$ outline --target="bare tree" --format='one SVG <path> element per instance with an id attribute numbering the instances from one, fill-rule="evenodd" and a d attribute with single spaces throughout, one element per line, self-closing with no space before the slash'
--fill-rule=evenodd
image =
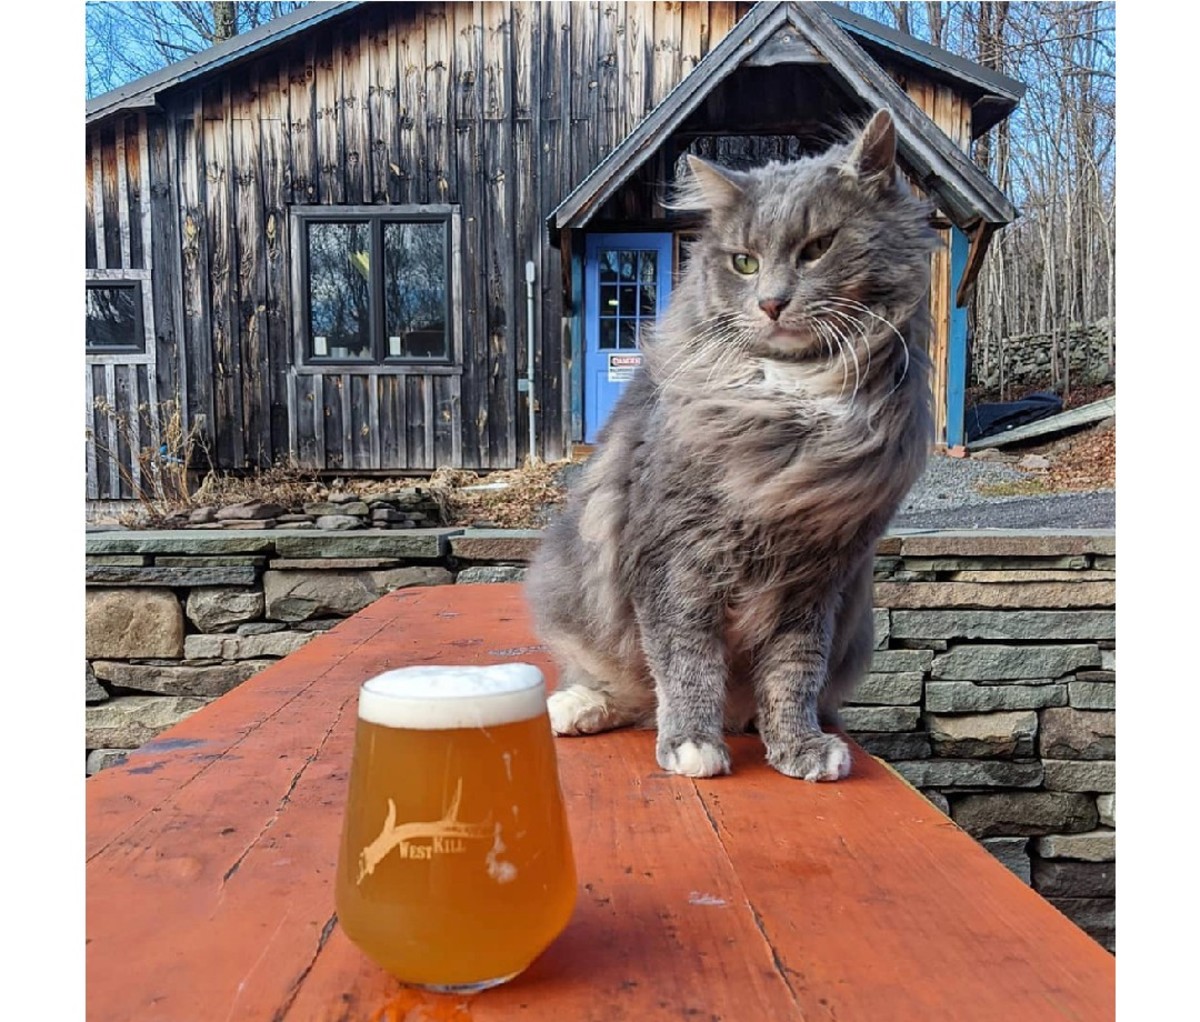
<path id="1" fill-rule="evenodd" d="M 88 2 L 86 6 L 86 85 L 89 98 L 119 86 L 226 39 L 304 6 L 303 0 L 284 0 L 280 2 L 201 2 L 197 0 L 182 0 L 178 2 L 148 2 L 130 3 Z"/>
<path id="2" fill-rule="evenodd" d="M 1011 387 L 1010 356 L 1024 337 L 1044 334 L 1050 355 L 1043 383 L 1069 396 L 1081 373 L 1093 380 L 1115 371 L 1115 100 L 1114 7 L 1112 2 L 1023 3 L 993 2 L 930 3 L 851 3 L 851 8 L 1028 84 L 1029 90 L 1013 115 L 974 143 L 973 158 L 1017 204 L 1021 218 L 994 238 L 975 290 L 970 311 L 974 374 L 1005 396 Z"/>

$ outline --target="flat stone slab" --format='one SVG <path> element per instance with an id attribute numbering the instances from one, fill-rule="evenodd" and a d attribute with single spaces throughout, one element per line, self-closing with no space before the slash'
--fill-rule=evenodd
<path id="1" fill-rule="evenodd" d="M 85 548 L 87 554 L 128 554 L 132 553 L 213 555 L 269 553 L 274 549 L 275 538 L 282 532 L 260 533 L 187 530 L 128 530 L 117 532 L 87 533 Z"/>
<path id="2" fill-rule="evenodd" d="M 1070 706 L 1080 709 L 1103 710 L 1114 710 L 1116 699 L 1116 686 L 1112 683 L 1084 681 L 1071 681 L 1068 685 Z"/>
<path id="3" fill-rule="evenodd" d="M 1002 682 L 1045 678 L 1056 679 L 1084 668 L 1099 667 L 1101 659 L 1097 645 L 1073 645 L 1014 646 L 1008 645 L 962 645 L 933 658 L 931 677 L 944 680 L 969 680 Z"/>
<path id="4" fill-rule="evenodd" d="M 921 759 L 931 756 L 931 749 L 928 735 L 923 732 L 852 732 L 852 737 L 867 753 L 888 761 Z"/>
<path id="5" fill-rule="evenodd" d="M 870 673 L 863 678 L 847 701 L 852 705 L 915 705 L 920 703 L 923 690 L 923 674 L 918 671 L 897 673 Z"/>
<path id="6" fill-rule="evenodd" d="M 921 711 L 915 706 L 896 706 L 876 707 L 846 706 L 841 711 L 842 722 L 847 731 L 880 732 L 893 732 L 912 731 L 916 726 Z"/>
<path id="7" fill-rule="evenodd" d="M 932 650 L 878 650 L 873 655 L 869 670 L 877 673 L 900 672 L 906 673 L 913 672 L 923 673 L 928 670 L 933 662 L 934 654 Z"/>
<path id="8" fill-rule="evenodd" d="M 264 608 L 264 597 L 260 590 L 237 587 L 196 587 L 189 592 L 186 603 L 186 616 L 203 632 L 220 632 L 233 629 L 237 624 L 261 618 Z"/>
<path id="9" fill-rule="evenodd" d="M 972 794 L 961 797 L 954 803 L 952 815 L 956 823 L 977 838 L 1005 836 L 1033 836 L 1091 831 L 1096 825 L 1097 813 L 1094 800 L 1083 794 L 1052 792 L 1006 792 L 991 794 Z"/>
<path id="10" fill-rule="evenodd" d="M 269 566 L 272 570 L 370 570 L 391 568 L 399 565 L 399 559 L 394 557 L 379 557 L 331 558 L 276 558 L 270 561 Z"/>
<path id="11" fill-rule="evenodd" d="M 1038 859 L 1032 867 L 1033 884 L 1036 890 L 1045 897 L 1113 897 L 1115 893 L 1115 861 L 1076 861 L 1061 859 Z"/>
<path id="12" fill-rule="evenodd" d="M 1048 760 L 1115 760 L 1115 743 L 1116 713 L 1109 711 L 1091 711 L 1068 707 L 1046 709 L 1041 715 L 1039 745 L 1041 757 Z"/>
<path id="13" fill-rule="evenodd" d="M 874 587 L 874 604 L 892 609 L 944 609 L 948 607 L 987 609 L 1043 609 L 1106 608 L 1115 606 L 1115 582 L 972 583 L 962 582 L 875 582 Z"/>
<path id="14" fill-rule="evenodd" d="M 541 542 L 542 530 L 467 529 L 450 541 L 451 555 L 462 560 L 504 562 L 526 562 L 530 560 Z"/>
<path id="15" fill-rule="evenodd" d="M 941 757 L 954 758 L 1033 757 L 1035 750 L 1034 742 L 1038 726 L 1037 712 L 1031 710 L 944 716 L 931 714 L 925 720 L 933 746 Z"/>
<path id="16" fill-rule="evenodd" d="M 928 681 L 925 688 L 926 710 L 935 713 L 977 713 L 1006 710 L 1039 709 L 1045 707 L 1064 707 L 1067 702 L 1067 685 L 1044 680 L 1036 684 L 983 685 L 968 681 Z"/>
<path id="17" fill-rule="evenodd" d="M 891 633 L 890 622 L 890 611 L 885 608 L 873 608 L 874 635 L 875 639 L 874 649 L 880 650 L 886 647 Z"/>
<path id="18" fill-rule="evenodd" d="M 148 742 L 164 730 L 191 715 L 209 702 L 207 698 L 146 695 L 115 698 L 105 703 L 85 708 L 85 748 L 90 749 L 104 748 L 133 749 Z"/>
<path id="19" fill-rule="evenodd" d="M 97 676 L 113 685 L 130 690 L 170 696 L 191 696 L 211 698 L 223 695 L 276 661 L 270 660 L 252 661 L 248 660 L 234 664 L 218 664 L 207 666 L 160 664 L 133 664 L 122 662 L 98 661 L 94 664 Z"/>
<path id="20" fill-rule="evenodd" d="M 268 571 L 264 573 L 265 614 L 270 619 L 291 622 L 302 622 L 313 618 L 351 615 L 386 593 L 398 588 L 450 584 L 453 580 L 451 573 L 441 566 L 430 565 L 368 571 L 334 573 L 323 571 Z"/>
<path id="21" fill-rule="evenodd" d="M 1089 832 L 1073 833 L 1055 833 L 1041 837 L 1037 842 L 1038 854 L 1047 859 L 1070 859 L 1091 862 L 1101 862 L 1114 861 L 1116 857 L 1116 839 L 1114 830 L 1094 830 Z"/>
<path id="22" fill-rule="evenodd" d="M 506 583 L 523 581 L 527 570 L 524 566 L 512 565 L 489 565 L 485 564 L 468 567 L 459 572 L 455 580 L 458 584 Z"/>
<path id="23" fill-rule="evenodd" d="M 1115 555 L 1115 534 L 1113 530 L 980 530 L 898 531 L 892 534 L 900 536 L 902 556 L 1042 556 L 1053 557 L 1090 554 Z"/>
<path id="24" fill-rule="evenodd" d="M 189 659 L 215 658 L 223 660 L 244 660 L 265 657 L 284 657 L 300 648 L 315 636 L 315 632 L 287 631 L 278 631 L 253 635 L 230 636 L 224 635 L 188 635 L 185 641 L 185 656 Z"/>
<path id="25" fill-rule="evenodd" d="M 458 535 L 462 530 L 450 529 L 373 530 L 363 529 L 346 533 L 289 531 L 274 533 L 276 552 L 280 558 L 302 559 L 313 558 L 345 558 L 377 557 L 435 560 L 446 554 L 449 538 Z"/>
<path id="26" fill-rule="evenodd" d="M 1024 763 L 999 760 L 954 760 L 924 759 L 913 762 L 895 762 L 891 765 L 910 783 L 918 787 L 963 787 L 980 788 L 984 787 L 1033 788 L 1041 784 L 1044 766 L 1038 761 Z"/>
<path id="27" fill-rule="evenodd" d="M 1115 638 L 1115 612 L 1111 610 L 960 610 L 954 611 L 932 610 L 894 610 L 891 614 L 891 634 L 897 638 L 928 638 L 1027 641 L 1071 640 L 1094 641 Z"/>
<path id="28" fill-rule="evenodd" d="M 261 568 L 267 563 L 267 557 L 263 555 L 196 555 L 190 556 L 168 555 L 158 555 L 153 558 L 154 565 L 160 567 L 228 567 L 247 566 Z"/>
<path id="29" fill-rule="evenodd" d="M 258 569 L 249 566 L 205 567 L 126 567 L 106 565 L 85 566 L 85 580 L 90 585 L 117 585 L 175 587 L 214 586 L 224 585 L 249 586 L 255 583 Z"/>
<path id="30" fill-rule="evenodd" d="M 95 749 L 86 756 L 86 775 L 91 776 L 103 769 L 124 763 L 131 749 Z"/>
<path id="31" fill-rule="evenodd" d="M 991 584 L 1007 582 L 1066 582 L 1115 581 L 1116 571 L 1087 569 L 1075 570 L 988 569 L 990 570 L 960 570 L 947 573 L 946 577 L 947 581 L 975 582 Z"/>
<path id="32" fill-rule="evenodd" d="M 1044 764 L 1045 770 L 1044 787 L 1048 790 L 1075 792 L 1086 792 L 1111 794 L 1115 792 L 1115 761 L 1107 760 L 1045 760 Z"/>

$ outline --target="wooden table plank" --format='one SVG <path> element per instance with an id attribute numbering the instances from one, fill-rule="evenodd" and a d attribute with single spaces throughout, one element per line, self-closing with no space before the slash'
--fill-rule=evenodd
<path id="1" fill-rule="evenodd" d="M 654 763 L 652 734 L 630 731 L 560 742 L 557 750 L 582 889 L 568 930 L 520 979 L 466 1001 L 406 990 L 367 960 L 335 925 L 333 879 L 359 683 L 380 670 L 412 663 L 490 663 L 522 658 L 554 673 L 529 628 L 519 586 L 493 585 L 406 590 L 391 594 L 185 721 L 133 756 L 88 780 L 88 1015 L 92 1022 L 145 1019 L 290 1020 L 419 1019 L 740 1019 L 972 1018 L 1104 1019 L 1112 1016 L 1113 959 L 887 769 L 859 752 L 851 779 L 817 787 L 784 778 L 765 766 L 757 739 L 735 741 L 735 776 L 697 782 L 663 773 Z"/>

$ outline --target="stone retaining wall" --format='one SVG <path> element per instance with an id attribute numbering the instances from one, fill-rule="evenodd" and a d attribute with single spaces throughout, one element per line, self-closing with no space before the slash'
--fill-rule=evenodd
<path id="1" fill-rule="evenodd" d="M 1006 337 L 1003 343 L 1003 379 L 1009 400 L 1035 389 L 1049 389 L 1052 383 L 1051 356 L 1054 338 L 1049 334 L 1033 333 Z M 1071 379 L 1073 385 L 1102 383 L 1112 378 L 1116 366 L 1109 361 L 1108 320 L 1104 319 L 1090 325 L 1072 324 L 1058 340 L 1060 354 L 1065 349 L 1070 355 Z M 1001 380 L 1000 346 L 993 343 L 985 354 L 983 342 L 979 342 L 972 354 L 970 384 L 991 391 L 999 387 Z"/>
<path id="2" fill-rule="evenodd" d="M 1115 853 L 1115 553 L 1112 533 L 979 532 L 906 533 L 882 540 L 876 563 L 876 651 L 872 669 L 843 713 L 846 730 L 869 751 L 882 758 L 1005 864 L 1110 949 L 1114 939 Z M 405 531 L 93 532 L 87 538 L 87 772 L 100 769 L 388 591 L 406 586 L 519 580 L 540 534 L 529 531 L 417 529 Z"/>

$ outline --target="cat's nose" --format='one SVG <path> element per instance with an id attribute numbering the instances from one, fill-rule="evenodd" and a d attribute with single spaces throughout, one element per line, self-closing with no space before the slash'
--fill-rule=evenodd
<path id="1" fill-rule="evenodd" d="M 768 298 L 760 299 L 758 303 L 759 307 L 763 310 L 772 321 L 777 321 L 782 311 L 789 303 L 790 299 L 785 297 Z"/>

